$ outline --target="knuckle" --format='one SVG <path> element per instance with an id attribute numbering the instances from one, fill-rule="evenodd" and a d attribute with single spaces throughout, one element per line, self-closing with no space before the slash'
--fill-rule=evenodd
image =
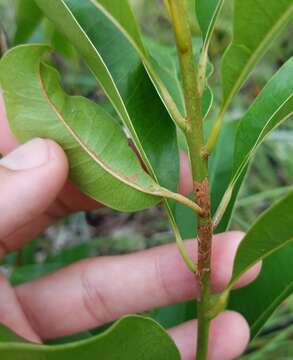
<path id="1" fill-rule="evenodd" d="M 169 277 L 166 272 L 161 260 L 161 258 L 159 255 L 155 257 L 155 278 L 157 279 L 160 291 L 161 297 L 164 301 L 166 303 L 172 303 L 177 301 L 176 296 L 174 292 L 172 290 L 172 284 L 170 284 Z"/>
<path id="2" fill-rule="evenodd" d="M 100 289 L 93 276 L 91 276 L 91 263 L 89 263 L 81 274 L 82 294 L 82 298 L 84 307 L 86 311 L 95 325 L 101 325 L 105 323 L 115 319 L 113 312 L 106 299 L 102 292 L 102 289 Z"/>

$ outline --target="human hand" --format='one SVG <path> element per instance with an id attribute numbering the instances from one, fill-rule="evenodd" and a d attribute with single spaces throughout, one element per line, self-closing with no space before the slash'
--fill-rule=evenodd
<path id="1" fill-rule="evenodd" d="M 100 257 L 84 260 L 35 281 L 18 286 L 13 289 L 4 277 L 0 277 L 0 321 L 20 335 L 32 341 L 38 342 L 42 340 L 72 334 L 107 323 L 125 314 L 147 311 L 151 309 L 192 299 L 199 296 L 199 287 L 194 278 L 181 259 L 174 243 L 129 255 Z M 0 161 L 0 212 L 0 257 L 20 247 L 58 218 L 74 211 L 94 209 L 99 205 L 82 194 L 67 180 L 68 170 L 67 160 L 62 150 L 57 144 L 50 140 L 36 139 L 18 148 Z M 210 340 L 209 359 L 232 359 L 240 355 L 246 346 L 249 338 L 249 331 L 246 321 L 239 314 L 226 310 L 213 321 Z M 240 232 L 230 232 L 215 236 L 213 243 L 212 272 L 212 285 L 214 291 L 220 291 L 227 283 L 231 275 L 233 259 L 242 236 Z M 195 322 L 191 321 L 168 330 L 179 348 L 183 360 L 194 359 Z M 6 154 L 17 146 L 4 116 L 4 107 L 0 105 L 0 152 Z M 181 192 L 188 193 L 191 185 L 186 158 L 182 154 L 181 170 Z M 258 264 L 240 279 L 236 286 L 243 286 L 255 278 L 259 270 Z M 195 241 L 186 241 L 186 245 L 192 256 L 196 257 Z"/>

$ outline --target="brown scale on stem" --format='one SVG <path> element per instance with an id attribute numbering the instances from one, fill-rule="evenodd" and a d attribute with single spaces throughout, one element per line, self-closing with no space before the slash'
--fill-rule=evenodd
<path id="1" fill-rule="evenodd" d="M 198 273 L 199 279 L 202 279 L 204 272 L 210 271 L 209 265 L 209 261 L 211 256 L 211 246 L 212 228 L 212 224 L 210 220 L 208 220 L 208 222 L 204 224 L 200 224 L 198 227 Z"/>
<path id="2" fill-rule="evenodd" d="M 210 270 L 210 264 L 209 264 L 211 256 L 211 242 L 213 230 L 212 222 L 210 216 L 210 201 L 209 186 L 208 179 L 206 178 L 201 182 L 194 181 L 194 189 L 195 197 L 197 202 L 204 211 L 203 215 L 199 217 L 198 230 L 198 275 L 201 283 L 205 272 Z"/>
<path id="3" fill-rule="evenodd" d="M 204 210 L 203 217 L 207 217 L 209 215 L 210 211 L 210 204 L 209 185 L 208 180 L 206 177 L 202 182 L 194 181 L 194 192 L 196 200 L 196 201 L 200 207 Z"/>

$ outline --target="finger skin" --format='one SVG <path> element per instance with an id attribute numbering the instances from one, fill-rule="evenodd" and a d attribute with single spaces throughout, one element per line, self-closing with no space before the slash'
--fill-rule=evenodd
<path id="1" fill-rule="evenodd" d="M 7 235 L 7 239 L 3 240 L 6 243 L 11 244 L 10 248 L 14 250 L 18 249 L 40 233 L 57 220 L 69 214 L 83 210 L 84 211 L 89 211 L 103 206 L 96 201 L 81 193 L 77 187 L 68 180 L 59 193 L 57 198 L 41 215 L 36 217 L 29 222 L 17 229 L 11 234 Z M 180 176 L 182 183 L 180 186 L 180 191 L 184 194 L 188 194 L 191 190 L 188 186 L 189 181 L 187 179 L 189 175 L 189 171 L 186 176 L 185 172 L 188 168 L 187 164 L 182 164 Z M 181 156 L 183 162 L 188 160 L 185 154 Z M 44 194 L 48 195 L 48 191 L 47 187 L 43 187 Z M 55 176 L 50 176 L 49 180 L 52 181 L 56 177 L 56 173 Z M 45 184 L 49 184 L 48 179 Z"/>
<path id="2" fill-rule="evenodd" d="M 193 274 L 187 269 L 180 256 L 175 244 L 169 244 L 138 253 L 122 256 L 87 259 L 40 279 L 16 288 L 16 294 L 25 311 L 29 316 L 36 331 L 43 338 L 49 338 L 67 335 L 97 326 L 113 320 L 125 314 L 141 312 L 170 304 L 178 303 L 195 298 L 199 293 L 199 287 Z M 217 291 L 223 288 L 229 280 L 235 251 L 243 234 L 238 232 L 232 232 L 215 236 L 213 244 L 212 271 L 212 288 Z M 196 256 L 195 242 L 191 240 L 185 243 L 190 253 Z M 256 265 L 245 282 L 251 281 L 256 277 L 260 267 Z M 221 256 L 226 261 L 221 263 L 217 260 L 216 256 Z M 46 312 L 42 311 L 46 304 Z M 62 323 L 58 320 L 62 318 Z"/>
<path id="3" fill-rule="evenodd" d="M 38 336 L 34 331 L 28 321 L 19 303 L 15 293 L 8 282 L 4 276 L 0 272 L 0 324 L 2 324 L 9 328 L 13 331 L 20 336 L 25 338 L 33 342 L 40 342 L 40 338 Z"/>
<path id="4" fill-rule="evenodd" d="M 208 360 L 230 360 L 238 358 L 244 351 L 247 346 L 249 339 L 249 327 L 245 319 L 238 313 L 231 311 L 224 311 L 213 320 L 211 325 L 209 343 Z M 194 360 L 196 350 L 195 343 L 197 336 L 197 321 L 189 321 L 169 330 L 169 333 L 175 342 L 181 354 L 181 360 Z"/>
<path id="5" fill-rule="evenodd" d="M 182 149 L 179 153 L 180 157 L 180 169 L 179 188 L 179 192 L 185 196 L 191 193 L 193 189 L 192 178 L 191 172 L 189 164 L 189 160 L 187 155 Z"/>
<path id="6" fill-rule="evenodd" d="M 237 313 L 230 311 L 225 311 L 212 321 L 211 327 L 209 345 L 209 360 L 228 360 L 236 358 L 243 352 L 247 345 L 249 338 L 249 329 L 247 324 L 243 317 Z M 16 297 L 15 293 L 5 278 L 0 273 L 0 322 L 22 337 L 32 342 L 39 343 L 41 340 L 29 322 L 29 316 L 25 315 L 21 305 Z M 197 321 L 189 321 L 173 328 L 168 331 L 180 351 L 182 360 L 190 360 L 195 358 L 195 346 L 197 334 Z M 64 321 L 60 317 L 59 322 Z"/>
<path id="7" fill-rule="evenodd" d="M 34 155 L 39 156 L 42 151 L 44 153 L 40 156 L 45 156 L 48 152 L 48 158 L 46 162 L 39 166 L 27 169 L 12 170 L 6 166 L 7 158 L 3 158 L 0 162 L 0 194 L 1 198 L 0 207 L 0 212 L 6 216 L 0 216 L 0 257 L 6 253 L 14 250 L 23 244 L 22 241 L 18 243 L 8 241 L 12 236 L 14 232 L 22 228 L 39 216 L 43 215 L 53 201 L 54 201 L 64 185 L 68 174 L 68 163 L 63 151 L 58 145 L 50 140 L 41 140 L 36 147 L 37 154 L 26 155 L 33 161 Z"/>

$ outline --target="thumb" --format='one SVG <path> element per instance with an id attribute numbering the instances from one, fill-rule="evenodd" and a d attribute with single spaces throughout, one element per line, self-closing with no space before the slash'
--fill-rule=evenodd
<path id="1" fill-rule="evenodd" d="M 0 213 L 2 214 L 0 218 L 0 243 L 5 252 L 13 248 L 13 244 L 8 244 L 4 241 L 7 237 L 45 211 L 55 199 L 62 188 L 66 180 L 68 172 L 68 165 L 67 160 L 63 151 L 57 144 L 50 140 L 38 139 L 34 139 L 18 148 L 0 160 Z M 0 247 L 0 256 L 1 254 L 1 246 Z"/>

